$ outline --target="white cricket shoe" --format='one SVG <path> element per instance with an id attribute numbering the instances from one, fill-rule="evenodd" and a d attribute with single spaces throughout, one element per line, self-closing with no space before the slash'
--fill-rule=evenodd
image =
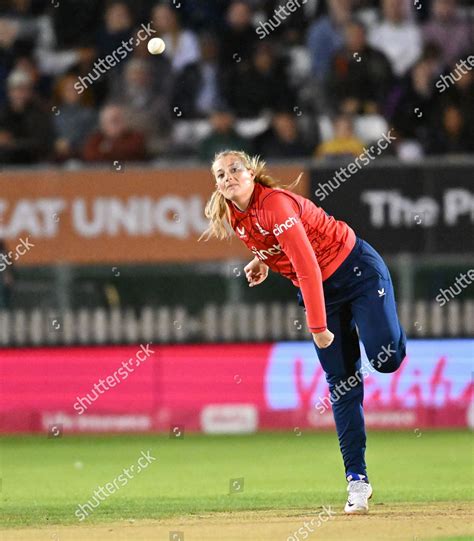
<path id="1" fill-rule="evenodd" d="M 368 513 L 368 501 L 372 495 L 372 486 L 364 481 L 360 480 L 351 480 L 348 484 L 347 490 L 349 494 L 344 510 L 348 514 L 364 514 Z"/>

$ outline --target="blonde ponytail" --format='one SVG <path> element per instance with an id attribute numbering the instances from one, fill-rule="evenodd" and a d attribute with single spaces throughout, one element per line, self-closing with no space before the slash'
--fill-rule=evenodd
<path id="1" fill-rule="evenodd" d="M 233 233 L 231 226 L 231 215 L 229 207 L 223 194 L 216 189 L 212 194 L 205 207 L 204 213 L 209 222 L 209 226 L 199 238 L 199 242 L 203 237 L 206 241 L 213 237 L 221 240 L 232 237 Z M 300 181 L 303 174 L 301 173 L 294 182 L 289 185 L 284 185 L 267 174 L 266 162 L 261 159 L 259 155 L 251 156 L 242 151 L 225 150 L 215 155 L 212 166 L 220 158 L 230 155 L 235 156 L 241 160 L 246 168 L 254 171 L 255 175 L 254 181 L 262 185 L 272 188 L 284 188 L 290 190 L 296 186 Z"/>

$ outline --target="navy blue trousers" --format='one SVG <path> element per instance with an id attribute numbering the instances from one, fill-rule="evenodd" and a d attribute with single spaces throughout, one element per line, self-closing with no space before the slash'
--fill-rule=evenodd
<path id="1" fill-rule="evenodd" d="M 389 271 L 381 256 L 366 242 L 358 238 L 354 248 L 339 268 L 323 283 L 328 329 L 335 334 L 333 343 L 326 349 L 315 348 L 329 386 L 331 403 L 346 474 L 353 473 L 367 475 L 365 459 L 366 437 L 363 408 L 364 378 L 370 371 L 361 368 L 360 337 L 371 365 L 377 371 L 387 373 L 393 372 L 398 369 L 406 355 L 406 335 L 398 319 L 392 282 Z M 298 303 L 304 306 L 301 290 L 298 290 Z M 317 409 L 322 413 L 322 405 Z"/>

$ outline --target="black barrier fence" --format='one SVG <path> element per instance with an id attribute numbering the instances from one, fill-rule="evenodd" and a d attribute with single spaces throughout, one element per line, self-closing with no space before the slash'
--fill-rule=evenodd
<path id="1" fill-rule="evenodd" d="M 386 160 L 362 167 L 359 161 L 355 160 L 344 164 L 315 166 L 311 167 L 311 199 L 327 212 L 351 225 L 358 235 L 385 254 L 413 253 L 417 254 L 456 253 L 463 254 L 474 253 L 474 163 L 470 161 L 450 163 L 446 160 L 404 165 L 398 162 L 388 166 Z"/>

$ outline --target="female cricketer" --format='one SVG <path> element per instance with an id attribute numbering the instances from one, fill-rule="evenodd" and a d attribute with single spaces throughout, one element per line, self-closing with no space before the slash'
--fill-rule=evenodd
<path id="1" fill-rule="evenodd" d="M 363 342 L 369 360 L 375 370 L 386 373 L 397 371 L 405 356 L 406 335 L 398 320 L 391 277 L 383 259 L 368 243 L 357 237 L 347 224 L 334 218 L 306 198 L 280 187 L 276 181 L 266 174 L 265 162 L 239 151 L 228 150 L 217 154 L 211 166 L 216 188 L 204 210 L 210 224 L 204 235 L 207 239 L 214 236 L 222 240 L 232 235 L 231 228 L 256 257 L 244 269 L 250 288 L 262 283 L 268 275 L 269 268 L 288 278 L 298 289 L 298 303 L 305 308 L 308 327 L 312 334 L 317 354 L 329 386 L 331 403 L 346 474 L 348 496 L 345 513 L 367 513 L 372 490 L 367 474 L 365 459 L 366 437 L 363 410 L 363 383 L 359 339 Z"/>

